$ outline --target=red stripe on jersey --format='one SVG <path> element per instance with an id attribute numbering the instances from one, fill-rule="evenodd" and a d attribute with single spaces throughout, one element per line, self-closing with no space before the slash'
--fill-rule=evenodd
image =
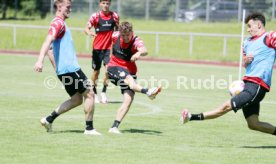
<path id="1" fill-rule="evenodd" d="M 52 20 L 50 27 L 48 34 L 48 35 L 52 35 L 53 36 L 57 39 L 58 39 L 62 38 L 65 33 L 66 29 L 65 27 L 65 23 L 63 19 L 57 16 Z"/>
<path id="2" fill-rule="evenodd" d="M 269 91 L 270 89 L 270 88 L 261 78 L 255 77 L 251 77 L 245 76 L 244 75 L 243 80 L 248 81 L 261 85 L 261 86 Z"/>
<path id="3" fill-rule="evenodd" d="M 266 38 L 266 42 L 267 46 L 272 48 L 276 49 L 276 32 L 273 31 L 269 32 L 269 33 Z"/>

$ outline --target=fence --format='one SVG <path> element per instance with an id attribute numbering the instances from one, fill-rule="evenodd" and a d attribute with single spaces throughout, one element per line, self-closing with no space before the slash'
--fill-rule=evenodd
<path id="1" fill-rule="evenodd" d="M 220 45 L 224 45 L 221 47 L 222 51 L 223 52 L 219 53 L 225 56 L 227 55 L 228 43 L 228 39 L 233 38 L 234 38 L 238 41 L 240 39 L 240 35 L 226 34 L 220 34 L 200 33 L 195 33 L 175 32 L 163 32 L 143 31 L 136 31 L 137 34 L 144 35 L 150 35 L 155 37 L 155 43 L 154 50 L 156 55 L 160 55 L 160 36 L 164 36 L 169 37 L 167 36 L 177 37 L 175 36 L 182 37 L 187 37 L 189 38 L 188 45 L 188 53 L 191 57 L 193 54 L 195 39 L 196 37 L 200 38 L 204 37 L 221 38 L 223 43 Z M 8 24 L 0 24 L 0 27 L 12 29 L 12 37 L 13 43 L 12 43 L 14 48 L 16 48 L 17 44 L 17 31 L 20 29 L 27 29 L 24 31 L 34 31 L 34 29 L 47 29 L 50 27 L 46 26 L 38 26 L 28 25 Z M 82 48 L 88 51 L 90 48 L 90 43 L 91 39 L 87 36 L 85 42 L 85 47 Z M 73 31 L 83 32 L 83 28 L 76 28 L 72 27 L 74 28 L 69 28 Z M 28 38 L 25 39 L 28 40 Z"/>
<path id="2" fill-rule="evenodd" d="M 276 6 L 275 6 L 276 0 L 112 0 L 111 10 L 116 11 L 121 17 L 126 18 L 138 18 L 147 20 L 150 19 L 167 20 L 169 19 L 179 21 L 188 22 L 192 20 L 202 20 L 206 22 L 221 21 L 227 21 L 229 20 L 240 21 L 242 16 L 242 10 L 245 9 L 249 12 L 257 11 L 262 12 L 266 15 L 267 19 L 270 20 L 275 19 Z M 99 11 L 99 0 L 74 0 L 72 7 L 72 12 L 79 17 L 84 17 L 87 19 L 94 12 Z M 43 0 L 43 2 L 41 5 L 43 9 L 48 8 L 48 12 L 53 13 L 53 0 Z"/>

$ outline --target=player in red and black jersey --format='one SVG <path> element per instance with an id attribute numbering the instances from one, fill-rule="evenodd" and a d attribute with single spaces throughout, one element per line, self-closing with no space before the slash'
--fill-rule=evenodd
<path id="1" fill-rule="evenodd" d="M 99 101 L 97 94 L 97 89 L 96 89 L 98 77 L 99 76 L 102 63 L 103 61 L 103 65 L 106 66 L 110 59 L 110 56 L 111 38 L 114 30 L 117 30 L 119 23 L 119 18 L 118 14 L 109 10 L 110 4 L 111 4 L 111 0 L 100 0 L 100 3 L 101 11 L 92 14 L 88 22 L 86 27 L 85 32 L 88 36 L 94 37 L 94 39 L 92 47 L 93 51 L 92 52 L 92 69 L 94 70 L 92 74 L 91 79 L 93 83 L 93 90 L 95 94 L 95 102 L 98 103 Z M 103 87 L 101 95 L 101 102 L 103 103 L 107 103 L 106 92 L 106 91 L 108 84 L 108 77 L 106 73 L 105 76 L 103 80 Z M 93 27 L 95 29 L 95 33 L 89 30 Z"/>
<path id="2" fill-rule="evenodd" d="M 121 87 L 121 92 L 123 95 L 123 103 L 119 108 L 117 112 L 116 118 L 112 126 L 109 130 L 110 133 L 120 134 L 121 133 L 118 128 L 121 122 L 127 113 L 133 101 L 135 92 L 139 92 L 147 95 L 150 99 L 154 99 L 157 94 L 161 91 L 161 87 L 154 87 L 150 89 L 143 87 L 136 83 L 135 78 L 136 80 L 137 67 L 135 63 L 141 56 L 145 56 L 148 54 L 143 42 L 139 37 L 134 35 L 132 28 L 132 24 L 128 22 L 122 22 L 119 28 L 119 32 L 114 32 L 112 36 L 112 53 L 110 61 L 107 69 L 110 81 L 114 84 Z"/>

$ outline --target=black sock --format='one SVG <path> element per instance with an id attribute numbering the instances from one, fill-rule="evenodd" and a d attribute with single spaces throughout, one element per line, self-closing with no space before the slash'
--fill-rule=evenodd
<path id="1" fill-rule="evenodd" d="M 60 115 L 54 111 L 45 119 L 50 123 L 51 123 Z"/>
<path id="2" fill-rule="evenodd" d="M 191 114 L 191 116 L 190 120 L 204 120 L 204 118 L 203 113 L 199 113 L 201 114 Z"/>
<path id="3" fill-rule="evenodd" d="M 106 93 L 107 87 L 109 85 L 104 85 L 102 89 L 102 92 L 105 93 Z"/>
<path id="4" fill-rule="evenodd" d="M 97 94 L 97 90 L 95 85 L 94 84 L 93 89 L 94 94 Z"/>
<path id="5" fill-rule="evenodd" d="M 148 91 L 148 89 L 143 88 L 141 91 L 141 93 L 146 94 Z"/>
<path id="6" fill-rule="evenodd" d="M 276 135 L 276 127 L 273 134 L 274 135 Z"/>
<path id="7" fill-rule="evenodd" d="M 114 127 L 118 128 L 120 124 L 120 121 L 115 120 L 112 126 L 112 129 Z"/>
<path id="8" fill-rule="evenodd" d="M 93 121 L 86 121 L 86 130 L 93 130 L 94 129 L 93 126 Z"/>

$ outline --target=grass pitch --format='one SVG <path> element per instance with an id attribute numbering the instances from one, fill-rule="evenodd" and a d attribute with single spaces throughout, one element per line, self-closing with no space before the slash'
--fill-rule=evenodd
<path id="1" fill-rule="evenodd" d="M 40 118 L 50 113 L 54 108 L 68 97 L 66 93 L 62 88 L 59 81 L 54 89 L 49 89 L 44 85 L 44 80 L 49 77 L 58 80 L 48 60 L 45 60 L 45 65 L 43 73 L 34 73 L 33 66 L 37 57 L 29 56 L 0 55 L 1 75 L 0 128 L 1 144 L 0 155 L 0 163 L 137 163 L 260 163 L 275 163 L 276 140 L 274 136 L 248 130 L 247 126 L 241 111 L 235 114 L 232 112 L 216 120 L 200 122 L 191 122 L 186 125 L 179 124 L 179 115 L 182 108 L 187 108 L 194 113 L 202 112 L 216 107 L 230 97 L 226 89 L 212 88 L 212 77 L 214 82 L 223 81 L 228 81 L 231 75 L 234 81 L 237 76 L 238 68 L 198 65 L 147 62 L 139 61 L 138 64 L 140 68 L 138 76 L 144 83 L 151 78 L 159 80 L 152 84 L 156 85 L 159 83 L 166 84 L 160 95 L 153 101 L 141 94 L 137 93 L 133 105 L 120 127 L 123 133 L 122 135 L 114 135 L 107 132 L 113 122 L 119 103 L 96 104 L 94 123 L 97 130 L 103 134 L 102 136 L 87 136 L 83 134 L 84 126 L 84 118 L 83 107 L 78 107 L 59 117 L 53 124 L 54 132 L 50 134 L 46 133 L 44 128 L 39 123 Z M 276 78 L 275 74 L 272 81 L 273 85 L 262 104 L 260 119 L 276 125 L 275 116 Z M 111 85 L 108 91 L 108 98 L 114 102 L 122 100 L 119 89 Z M 89 78 L 91 72 L 90 65 L 90 59 L 80 59 L 79 63 L 84 71 Z M 186 85 L 180 83 L 179 79 L 187 79 Z M 55 84 L 52 80 L 49 84 Z"/>

